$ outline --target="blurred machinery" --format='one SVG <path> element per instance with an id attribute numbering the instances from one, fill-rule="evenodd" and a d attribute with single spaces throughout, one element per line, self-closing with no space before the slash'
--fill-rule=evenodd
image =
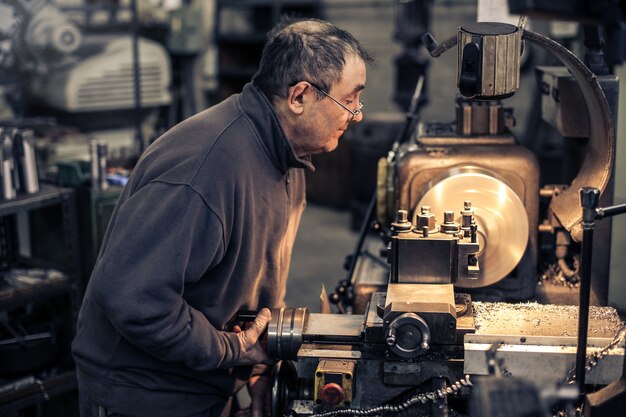
<path id="1" fill-rule="evenodd" d="M 411 101 L 411 92 L 419 77 L 427 77 L 427 70 L 430 63 L 427 55 L 422 47 L 422 35 L 430 30 L 433 4 L 432 0 L 394 0 L 394 10 L 395 30 L 393 36 L 395 41 L 401 45 L 403 51 L 394 59 L 395 69 L 395 79 L 394 102 L 405 111 L 409 108 Z M 421 93 L 419 106 L 427 103 L 427 91 L 425 90 Z"/>
<path id="2" fill-rule="evenodd" d="M 8 133 L 21 128 L 28 132 L 31 146 L 36 149 L 37 163 L 34 167 L 40 177 L 58 184 L 77 188 L 77 199 L 81 226 L 83 277 L 88 278 L 111 212 L 125 178 L 115 174 L 128 172 L 143 149 L 162 127 L 170 124 L 168 109 L 173 100 L 172 87 L 173 73 L 170 54 L 190 46 L 192 36 L 183 36 L 183 31 L 193 32 L 195 41 L 202 36 L 200 30 L 192 30 L 178 19 L 175 30 L 167 31 L 169 14 L 163 7 L 159 15 L 152 5 L 142 4 L 143 22 L 149 19 L 151 26 L 139 26 L 136 2 L 86 1 L 0 0 L 0 126 Z M 89 169 L 108 159 L 108 167 L 116 170 L 113 174 L 107 171 L 107 163 L 98 170 Z M 8 172 L 5 176 L 7 185 L 19 177 Z M 175 42 L 166 43 L 165 36 L 175 37 Z M 100 144 L 98 156 L 90 151 Z M 10 162 L 4 145 L 4 161 Z M 19 165 L 15 155 L 15 175 Z M 106 190 L 108 180 L 114 186 Z M 13 145 L 14 153 L 22 148 Z"/>
<path id="3" fill-rule="evenodd" d="M 141 35 L 135 1 L 123 3 L 104 1 L 84 2 L 0 0 L 0 136 L 3 140 L 1 158 L 4 199 L 14 198 L 16 193 L 27 192 L 23 172 L 33 172 L 32 184 L 37 184 L 37 177 L 75 188 L 81 234 L 81 273 L 83 281 L 88 279 L 113 208 L 126 178 L 116 174 L 128 172 L 148 142 L 164 124 L 166 110 L 172 101 L 172 69 L 170 52 L 186 46 L 189 37 L 179 36 L 176 43 L 168 50 L 164 43 Z M 27 161 L 23 156 L 25 151 L 29 151 Z"/>
<path id="4" fill-rule="evenodd" d="M 68 112 L 79 112 L 133 109 L 135 105 L 131 38 L 127 36 L 117 35 L 95 35 L 86 37 L 81 46 L 76 52 L 76 63 L 70 67 L 51 72 L 46 78 L 32 81 L 33 94 L 46 105 L 56 109 Z M 170 72 L 169 58 L 164 48 L 156 42 L 141 38 L 139 46 L 141 75 L 141 107 L 151 107 L 167 105 L 171 99 L 169 87 L 171 77 Z"/>
<path id="5" fill-rule="evenodd" d="M 589 213 L 605 212 L 596 208 L 600 194 L 611 197 L 617 79 L 609 75 L 596 75 L 566 48 L 544 36 L 525 30 L 525 18 L 517 25 L 484 22 L 462 25 L 456 36 L 438 45 L 430 35 L 422 40 L 434 58 L 457 44 L 458 58 L 457 85 L 463 97 L 456 100 L 457 118 L 452 124 L 415 123 L 421 85 L 419 80 L 407 117 L 407 127 L 379 167 L 378 186 L 346 278 L 330 297 L 344 314 L 311 314 L 301 307 L 274 310 L 268 332 L 268 351 L 280 361 L 274 370 L 272 398 L 273 415 L 312 415 L 317 417 L 393 415 L 548 416 L 558 407 L 560 415 L 575 415 L 590 385 L 601 386 L 624 380 L 624 340 L 626 328 L 612 307 L 589 307 L 589 287 L 592 275 L 589 230 L 594 228 Z M 543 117 L 559 129 L 568 115 L 582 119 L 588 111 L 585 150 L 570 184 L 542 187 L 537 156 L 519 144 L 509 130 L 514 121 L 512 111 L 499 101 L 512 95 L 519 86 L 519 61 L 524 41 L 546 50 L 563 63 L 569 74 L 565 78 L 551 77 L 555 70 L 544 70 L 540 86 L 551 93 L 558 90 L 557 82 L 578 84 L 578 103 L 545 100 Z M 537 282 L 540 229 L 582 244 L 580 306 L 518 302 L 533 298 Z M 615 389 L 603 398 L 605 408 L 588 406 L 584 415 L 614 415 L 606 404 L 624 403 L 624 390 Z M 594 280 L 606 279 L 601 267 L 594 270 Z M 541 213 L 540 196 L 550 199 Z M 624 209 L 608 208 L 614 214 Z"/>
<path id="6" fill-rule="evenodd" d="M 23 71 L 40 75 L 45 75 L 55 68 L 62 65 L 71 59 L 72 54 L 78 50 L 82 42 L 82 32 L 76 25 L 69 21 L 57 8 L 47 1 L 3 1 L 0 5 L 3 17 L 1 32 L 4 38 L 11 41 L 3 42 L 2 61 L 3 68 L 9 68 L 19 66 Z"/>
<path id="7" fill-rule="evenodd" d="M 0 21 L 0 34 L 2 38 L 2 47 L 0 51 L 0 67 L 6 77 L 9 72 L 27 77 L 31 84 L 30 89 L 36 98 L 52 108 L 69 112 L 78 112 L 132 109 L 134 105 L 134 85 L 132 40 L 130 34 L 108 35 L 87 32 L 70 19 L 70 15 L 48 0 L 31 1 L 3 0 L 0 4 L 0 10 L 3 17 Z M 141 73 L 141 103 L 147 107 L 151 107 L 168 104 L 171 99 L 168 88 L 171 80 L 170 59 L 165 49 L 155 42 L 145 38 L 140 38 L 138 63 Z"/>
<path id="8" fill-rule="evenodd" d="M 101 138 L 109 143 L 109 150 L 115 157 L 137 155 L 143 148 L 143 130 L 149 131 L 156 128 L 155 110 L 168 105 L 172 100 L 170 89 L 172 75 L 169 55 L 164 46 L 155 41 L 139 36 L 135 26 L 133 31 L 111 18 L 110 26 L 105 33 L 86 26 L 78 15 L 92 13 L 95 6 L 86 6 L 85 10 L 75 7 L 65 8 L 48 0 L 31 1 L 3 0 L 0 4 L 0 82 L 4 119 L 7 123 L 20 127 L 39 127 L 57 123 L 66 131 L 82 132 L 82 138 L 74 133 L 70 142 L 56 140 L 46 143 L 45 155 L 50 157 L 49 165 L 54 166 L 57 159 L 88 158 L 88 145 L 91 137 Z M 103 117 L 104 112 L 118 115 L 114 117 Z"/>

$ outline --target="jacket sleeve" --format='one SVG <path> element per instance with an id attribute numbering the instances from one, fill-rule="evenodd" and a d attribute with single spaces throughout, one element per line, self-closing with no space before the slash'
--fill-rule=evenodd
<path id="1" fill-rule="evenodd" d="M 122 335 L 135 345 L 164 361 L 181 362 L 193 369 L 201 371 L 234 366 L 240 353 L 236 334 L 218 331 L 201 312 L 191 307 L 183 298 L 184 285 L 196 281 L 222 258 L 225 246 L 223 227 L 221 220 L 195 191 L 186 185 L 175 185 L 157 182 L 149 184 L 140 189 L 120 206 L 109 227 L 107 244 L 102 250 L 90 281 L 96 303 Z"/>

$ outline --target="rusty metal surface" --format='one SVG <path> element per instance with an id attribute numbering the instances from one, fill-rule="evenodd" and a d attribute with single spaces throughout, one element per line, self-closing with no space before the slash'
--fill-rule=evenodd
<path id="1" fill-rule="evenodd" d="M 475 314 L 476 334 L 492 334 L 528 336 L 569 336 L 573 337 L 577 335 L 578 317 L 578 306 L 572 305 L 547 305 L 534 302 L 520 303 L 472 302 Z M 614 308 L 610 307 L 591 306 L 589 318 L 589 338 L 612 338 L 619 330 L 623 324 Z"/>

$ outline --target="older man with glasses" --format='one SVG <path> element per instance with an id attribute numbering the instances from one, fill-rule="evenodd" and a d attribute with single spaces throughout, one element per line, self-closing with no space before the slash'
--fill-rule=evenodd
<path id="1" fill-rule="evenodd" d="M 270 32 L 257 73 L 243 91 L 173 127 L 149 147 L 138 162 L 114 210 L 84 298 L 73 348 L 77 371 L 82 416 L 203 416 L 218 417 L 230 415 L 232 395 L 247 382 L 252 394 L 251 417 L 267 414 L 266 401 L 269 384 L 266 376 L 271 362 L 259 340 L 271 317 L 268 308 L 283 307 L 292 247 L 305 202 L 304 169 L 314 170 L 308 155 L 335 150 L 339 139 L 350 123 L 363 120 L 361 96 L 366 80 L 366 66 L 373 58 L 351 34 L 319 19 L 284 22 Z M 228 327 L 229 320 L 240 310 L 259 311 L 250 327 Z"/>

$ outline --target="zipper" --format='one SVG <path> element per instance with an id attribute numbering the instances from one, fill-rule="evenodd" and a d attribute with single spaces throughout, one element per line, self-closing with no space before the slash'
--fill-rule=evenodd
<path id="1" fill-rule="evenodd" d="M 285 178 L 285 186 L 288 204 L 291 205 L 290 190 L 290 181 L 291 183 L 290 175 L 290 171 L 288 168 Z"/>

